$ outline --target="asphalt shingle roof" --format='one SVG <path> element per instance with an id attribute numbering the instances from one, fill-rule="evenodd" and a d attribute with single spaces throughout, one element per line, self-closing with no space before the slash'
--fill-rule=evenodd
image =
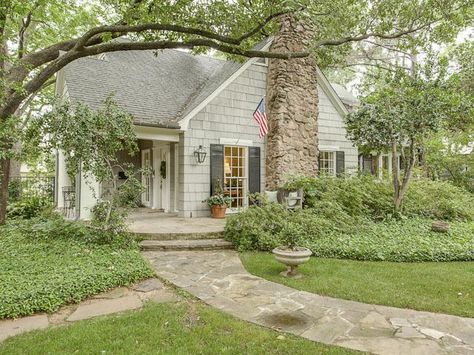
<path id="1" fill-rule="evenodd" d="M 161 51 L 123 51 L 107 53 L 100 59 L 96 57 L 88 57 L 79 59 L 71 63 L 64 68 L 64 75 L 69 97 L 72 103 L 81 102 L 87 104 L 93 109 L 99 109 L 108 96 L 112 95 L 117 104 L 134 117 L 135 124 L 178 129 L 180 120 L 188 114 L 218 88 L 243 65 L 233 61 L 227 61 L 205 56 L 197 56 L 186 52 L 175 50 L 163 50 Z M 352 106 L 356 103 L 357 99 L 340 85 L 336 84 L 331 84 L 343 102 Z M 269 40 L 264 40 L 253 49 L 261 50 Z"/>
<path id="2" fill-rule="evenodd" d="M 74 103 L 81 102 L 88 104 L 92 109 L 99 109 L 108 95 L 113 95 L 115 101 L 125 110 L 133 115 L 136 124 L 171 128 L 179 128 L 178 121 L 188 113 L 214 91 L 227 79 L 241 67 L 239 63 L 202 56 L 195 56 L 185 52 L 174 50 L 164 50 L 155 55 L 155 51 L 127 51 L 107 53 L 102 60 L 95 57 L 81 58 L 66 66 L 64 70 L 66 84 L 70 100 Z"/>

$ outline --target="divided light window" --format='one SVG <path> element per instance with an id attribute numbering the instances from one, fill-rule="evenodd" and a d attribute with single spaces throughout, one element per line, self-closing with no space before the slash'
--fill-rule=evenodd
<path id="1" fill-rule="evenodd" d="M 224 151 L 224 193 L 232 198 L 232 202 L 230 208 L 233 210 L 238 210 L 246 206 L 247 196 L 247 151 L 245 147 L 225 146 Z"/>
<path id="2" fill-rule="evenodd" d="M 320 164 L 319 168 L 320 174 L 327 175 L 336 175 L 336 152 L 320 151 L 319 156 L 319 164 Z"/>

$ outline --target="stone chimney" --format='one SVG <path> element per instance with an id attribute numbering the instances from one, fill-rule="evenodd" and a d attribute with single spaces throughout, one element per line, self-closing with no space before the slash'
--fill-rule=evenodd
<path id="1" fill-rule="evenodd" d="M 317 124 L 318 114 L 317 67 L 313 57 L 286 60 L 272 59 L 269 63 L 267 78 L 267 111 L 269 122 L 269 132 L 267 137 L 266 162 L 266 189 L 273 190 L 281 185 L 289 174 L 295 174 L 316 175 L 318 168 L 317 164 L 318 146 L 318 128 Z M 281 27 L 278 34 L 274 39 L 270 50 L 274 52 L 303 51 L 308 50 L 313 32 L 312 28 L 293 15 L 285 15 L 280 18 Z"/>

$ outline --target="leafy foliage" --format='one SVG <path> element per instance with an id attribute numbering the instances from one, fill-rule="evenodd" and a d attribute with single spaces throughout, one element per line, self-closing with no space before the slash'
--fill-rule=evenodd
<path id="1" fill-rule="evenodd" d="M 99 233 L 77 222 L 65 221 L 60 215 L 52 218 L 36 218 L 29 220 L 10 220 L 5 226 L 0 228 L 0 304 L 0 318 L 24 316 L 43 311 L 50 312 L 56 311 L 60 306 L 68 303 L 81 301 L 89 296 L 117 286 L 129 284 L 152 275 L 152 271 L 140 256 L 137 244 L 126 235 L 111 237 L 107 231 Z"/>
<path id="2" fill-rule="evenodd" d="M 285 186 L 289 188 L 303 188 L 304 194 L 304 206 L 315 210 L 331 218 L 363 217 L 375 220 L 389 219 L 395 217 L 391 197 L 394 189 L 388 181 L 375 179 L 371 176 L 345 177 L 338 178 L 330 177 L 319 177 L 291 176 Z M 474 197 L 463 189 L 446 182 L 432 180 L 420 177 L 414 180 L 407 194 L 402 214 L 408 217 L 424 217 L 451 220 L 474 220 Z"/>
<path id="3" fill-rule="evenodd" d="M 285 237 L 291 234 L 299 246 L 309 247 L 316 256 L 367 260 L 424 261 L 474 260 L 474 222 L 474 197 L 464 190 L 445 182 L 438 182 L 425 179 L 415 180 L 407 194 L 403 219 L 394 218 L 391 202 L 391 187 L 388 182 L 376 180 L 370 177 L 348 178 L 299 178 L 295 177 L 288 182 L 288 186 L 302 188 L 309 193 L 303 210 L 289 211 L 277 204 L 270 203 L 259 207 L 254 205 L 238 215 L 229 217 L 225 229 L 226 238 L 234 243 L 239 250 L 258 250 L 269 251 L 275 247 L 289 243 Z M 451 228 L 449 234 L 441 234 L 431 231 L 432 218 L 450 220 Z M 296 227 L 286 232 L 288 224 Z"/>
<path id="4" fill-rule="evenodd" d="M 17 218 L 30 219 L 38 216 L 44 211 L 48 209 L 52 208 L 52 203 L 50 199 L 44 197 L 38 196 L 30 196 L 17 201 L 16 201 L 8 205 L 7 210 L 7 214 L 8 218 Z"/>
<path id="5" fill-rule="evenodd" d="M 119 152 L 124 151 L 131 155 L 135 154 L 138 149 L 136 136 L 133 127 L 133 121 L 132 116 L 124 111 L 110 97 L 105 100 L 103 108 L 97 111 L 93 111 L 86 105 L 81 103 L 75 106 L 68 104 L 59 104 L 48 114 L 38 120 L 36 128 L 44 134 L 49 136 L 48 149 L 59 149 L 65 152 L 67 172 L 71 177 L 76 175 L 80 170 L 87 182 L 91 178 L 105 186 L 111 186 L 100 196 L 95 196 L 98 201 L 98 206 L 93 211 L 97 213 L 92 222 L 98 228 L 106 228 L 119 233 L 125 229 L 124 220 L 126 215 L 124 210 L 119 212 L 116 208 L 123 207 L 135 201 L 141 191 L 141 185 L 132 166 L 121 164 L 118 157 Z M 124 171 L 127 178 L 119 188 L 118 183 L 117 169 Z"/>

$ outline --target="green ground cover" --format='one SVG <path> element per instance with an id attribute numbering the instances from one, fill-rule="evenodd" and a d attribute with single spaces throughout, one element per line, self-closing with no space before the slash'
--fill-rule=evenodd
<path id="1" fill-rule="evenodd" d="M 53 312 L 64 304 L 81 301 L 89 296 L 117 286 L 129 284 L 153 275 L 151 268 L 141 257 L 136 243 L 124 237 L 107 242 L 78 223 L 65 221 L 61 218 L 56 217 L 49 219 L 36 218 L 29 220 L 10 220 L 6 226 L 0 228 L 0 318 L 26 316 L 40 311 Z"/>

